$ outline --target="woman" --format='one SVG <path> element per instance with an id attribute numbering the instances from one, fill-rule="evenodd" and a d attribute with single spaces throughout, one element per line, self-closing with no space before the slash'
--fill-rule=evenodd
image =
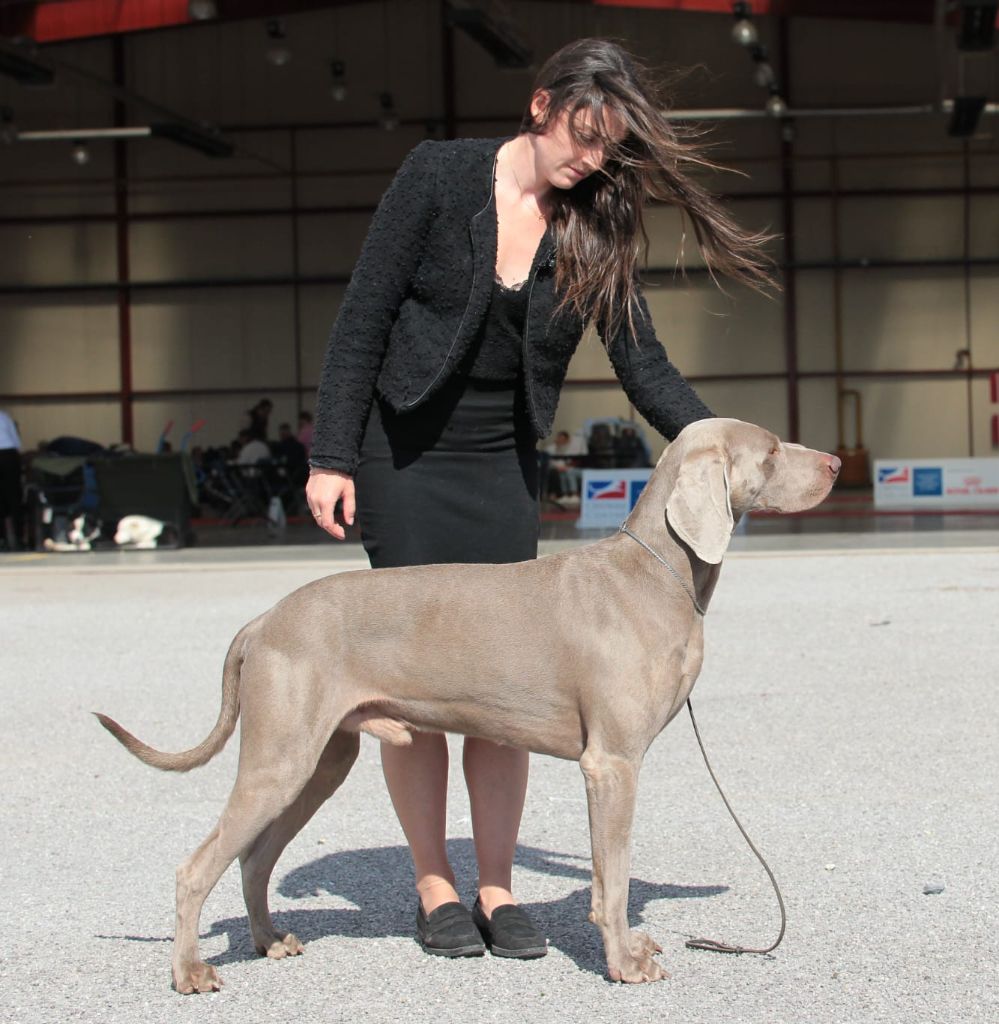
<path id="1" fill-rule="evenodd" d="M 688 423 L 711 415 L 669 361 L 657 339 L 636 276 L 643 240 L 642 205 L 650 198 L 675 203 L 691 220 L 709 266 L 761 288 L 768 282 L 762 236 L 743 233 L 698 185 L 683 174 L 683 164 L 712 167 L 663 117 L 655 88 L 632 56 L 608 40 L 580 40 L 560 50 L 541 68 L 519 134 L 509 139 L 426 141 L 410 153 L 378 207 L 332 332 L 322 374 L 307 496 L 317 523 L 338 540 L 346 536 L 333 511 L 340 500 L 346 524 L 357 515 L 372 567 L 451 562 L 507 562 L 536 558 L 539 520 L 536 440 L 549 434 L 566 368 L 588 321 L 595 323 L 629 399 L 655 428 L 671 439 Z M 418 896 L 417 937 L 427 952 L 448 956 L 481 955 L 487 943 L 494 954 L 525 958 L 545 955 L 547 943 L 511 893 L 511 867 L 528 777 L 528 753 L 468 737 L 463 758 L 479 872 L 478 895 L 472 914 L 460 903 L 444 847 L 448 749 L 442 735 L 418 733 L 412 748 L 383 745 L 382 762 L 387 785 L 413 856 Z"/>

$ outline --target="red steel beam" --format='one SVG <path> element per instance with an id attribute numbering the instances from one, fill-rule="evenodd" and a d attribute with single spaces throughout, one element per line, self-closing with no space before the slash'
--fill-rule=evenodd
<path id="1" fill-rule="evenodd" d="M 20 35 L 29 37 L 40 43 L 53 42 L 77 38 L 110 35 L 186 24 L 191 21 L 187 0 L 144 0 L 140 2 L 125 2 L 113 0 L 68 0 L 68 2 L 23 4 L 15 5 L 0 15 L 0 31 L 7 35 Z"/>
<path id="2" fill-rule="evenodd" d="M 935 0 L 750 0 L 752 16 L 781 15 L 791 17 L 818 17 L 907 22 L 933 23 L 935 11 Z M 732 15 L 732 0 L 591 0 L 595 6 L 604 6 L 686 11 Z M 955 25 L 960 15 L 956 8 L 948 12 L 947 23 Z"/>
<path id="3" fill-rule="evenodd" d="M 188 0 L 49 0 L 45 2 L 29 2 L 25 1 L 0 5 L 0 36 L 27 36 L 40 44 L 190 25 L 206 24 L 190 18 Z M 337 6 L 348 0 L 217 0 L 218 18 L 207 24 L 240 19 L 287 15 L 301 11 Z"/>

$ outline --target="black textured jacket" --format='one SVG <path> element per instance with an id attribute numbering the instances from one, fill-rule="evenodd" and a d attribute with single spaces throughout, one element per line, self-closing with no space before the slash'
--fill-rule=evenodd
<path id="1" fill-rule="evenodd" d="M 446 380 L 467 351 L 482 323 L 491 293 L 497 252 L 497 229 L 494 181 L 496 153 L 506 139 L 426 140 L 410 152 L 377 208 L 330 337 L 322 371 L 310 464 L 353 474 L 367 418 L 376 392 L 401 413 L 419 406 Z M 553 316 L 555 247 L 549 233 L 539 246 L 530 274 L 524 345 L 524 370 L 531 423 L 539 439 L 550 432 L 566 370 L 586 325 L 571 309 Z M 606 345 L 612 365 L 631 402 L 658 431 L 672 439 L 687 423 L 712 415 L 668 359 L 656 336 L 643 298 L 640 315 L 635 317 L 638 345 L 625 325 Z"/>

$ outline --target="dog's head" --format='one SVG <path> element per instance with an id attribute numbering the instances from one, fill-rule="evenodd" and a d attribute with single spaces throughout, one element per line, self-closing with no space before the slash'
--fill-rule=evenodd
<path id="1" fill-rule="evenodd" d="M 155 547 L 155 541 L 163 531 L 164 523 L 158 520 L 142 515 L 132 514 L 124 517 L 119 521 L 114 539 L 116 544 L 120 546 L 131 545 L 138 547 Z"/>
<path id="2" fill-rule="evenodd" d="M 841 460 L 834 456 L 782 441 L 769 430 L 741 421 L 729 419 L 705 419 L 688 425 L 659 460 L 680 456 L 677 477 L 666 503 L 666 518 L 675 533 L 703 561 L 716 565 L 723 557 L 736 522 L 745 513 L 756 508 L 785 513 L 803 511 L 820 503 L 829 494 L 838 474 Z"/>
<path id="3" fill-rule="evenodd" d="M 90 542 L 98 537 L 101 532 L 101 524 L 97 519 L 88 514 L 84 513 L 73 519 L 67 534 L 68 543 L 82 550 L 90 550 Z"/>

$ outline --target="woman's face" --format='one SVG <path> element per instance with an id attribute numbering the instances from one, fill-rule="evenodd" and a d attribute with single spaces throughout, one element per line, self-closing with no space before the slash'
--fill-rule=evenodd
<path id="1" fill-rule="evenodd" d="M 570 111 L 562 110 L 549 125 L 543 134 L 532 136 L 538 173 L 554 188 L 570 189 L 603 166 L 606 159 L 604 136 L 609 134 L 615 141 L 620 141 L 626 133 L 625 126 L 614 112 L 607 110 L 603 113 L 603 133 L 599 132 L 595 116 L 592 111 L 583 108 L 574 115 L 575 138 L 569 127 Z M 531 102 L 532 115 L 538 120 L 547 107 L 548 95 L 540 90 Z"/>

